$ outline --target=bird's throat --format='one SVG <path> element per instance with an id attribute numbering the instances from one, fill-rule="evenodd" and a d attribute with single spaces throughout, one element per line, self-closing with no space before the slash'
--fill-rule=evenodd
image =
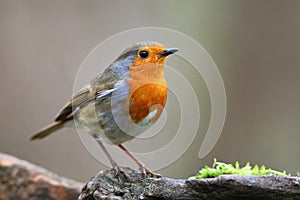
<path id="1" fill-rule="evenodd" d="M 135 70 L 130 70 L 129 74 L 129 78 L 127 82 L 129 86 L 129 110 L 128 110 L 132 120 L 136 123 L 138 123 L 145 119 L 150 117 L 151 119 L 146 121 L 152 122 L 156 121 L 161 114 L 163 110 L 166 103 L 168 87 L 165 79 L 164 78 L 163 68 L 150 68 L 152 67 L 147 65 L 148 69 L 139 69 L 139 71 Z M 155 110 L 157 110 L 153 116 L 148 115 Z"/>

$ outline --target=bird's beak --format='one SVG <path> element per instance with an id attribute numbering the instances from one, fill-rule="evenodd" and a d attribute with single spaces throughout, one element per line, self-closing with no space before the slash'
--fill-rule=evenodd
<path id="1" fill-rule="evenodd" d="M 178 51 L 180 49 L 176 48 L 168 48 L 170 49 L 165 49 L 162 53 L 158 54 L 158 56 L 163 57 L 165 57 L 174 53 Z"/>

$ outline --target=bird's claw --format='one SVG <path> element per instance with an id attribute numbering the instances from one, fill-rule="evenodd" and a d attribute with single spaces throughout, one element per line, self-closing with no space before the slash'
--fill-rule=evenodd
<path id="1" fill-rule="evenodd" d="M 127 172 L 117 165 L 116 165 L 112 168 L 115 172 L 114 177 L 118 178 L 119 182 L 124 182 L 124 177 L 126 181 L 127 180 L 131 181 L 132 179 L 131 177 Z"/>
<path id="2" fill-rule="evenodd" d="M 143 165 L 143 166 L 140 167 L 140 170 L 144 177 L 144 178 L 149 177 L 155 178 L 159 178 L 163 177 L 159 174 L 155 173 Z"/>

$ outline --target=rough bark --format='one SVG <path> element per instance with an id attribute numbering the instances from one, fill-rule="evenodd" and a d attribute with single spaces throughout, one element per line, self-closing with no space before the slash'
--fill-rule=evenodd
<path id="1" fill-rule="evenodd" d="M 81 188 L 83 184 L 61 177 L 40 167 L 34 165 L 26 161 L 24 161 L 9 155 L 0 153 L 0 200 L 12 200 L 21 199 L 28 200 L 26 199 L 35 200 L 72 200 L 77 199 Z"/>
<path id="2" fill-rule="evenodd" d="M 5 154 L 0 154 L 0 200 L 28 199 L 33 200 L 64 200 L 76 199 L 83 200 L 116 199 L 201 199 L 300 199 L 300 178 L 296 177 L 260 176 L 247 176 L 225 175 L 214 178 L 196 180 L 176 179 L 164 178 L 156 179 L 149 177 L 145 177 L 140 172 L 127 168 L 122 168 L 121 172 L 116 177 L 116 171 L 112 169 L 101 171 L 86 184 L 80 194 L 80 189 L 83 184 L 58 176 L 48 171 L 27 162 Z"/>
<path id="3" fill-rule="evenodd" d="M 122 172 L 118 178 L 116 178 L 114 170 L 107 170 L 101 172 L 89 181 L 83 189 L 79 199 L 80 200 L 119 199 L 210 199 L 293 199 L 300 199 L 300 179 L 296 177 L 263 176 L 248 176 L 226 175 L 222 175 L 216 178 L 212 178 L 196 180 L 179 180 L 167 178 L 155 179 L 149 177 L 145 179 L 140 173 L 128 168 L 123 168 Z M 124 172 L 127 173 L 128 177 L 124 176 Z"/>

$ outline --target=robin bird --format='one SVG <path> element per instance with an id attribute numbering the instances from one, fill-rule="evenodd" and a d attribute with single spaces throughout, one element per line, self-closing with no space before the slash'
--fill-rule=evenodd
<path id="1" fill-rule="evenodd" d="M 124 151 L 139 167 L 142 172 L 155 177 L 159 176 L 149 169 L 122 145 L 123 142 L 130 140 L 140 134 L 157 120 L 161 114 L 166 103 L 168 87 L 164 75 L 164 65 L 168 56 L 178 51 L 178 48 L 166 48 L 157 42 L 149 41 L 138 43 L 127 49 L 106 68 L 103 73 L 94 78 L 88 85 L 75 94 L 67 104 L 60 112 L 53 123 L 33 135 L 30 139 L 35 140 L 44 138 L 58 130 L 65 127 L 74 127 L 82 129 L 95 138 L 118 174 L 120 169 L 102 142 L 106 142 L 116 145 Z"/>

